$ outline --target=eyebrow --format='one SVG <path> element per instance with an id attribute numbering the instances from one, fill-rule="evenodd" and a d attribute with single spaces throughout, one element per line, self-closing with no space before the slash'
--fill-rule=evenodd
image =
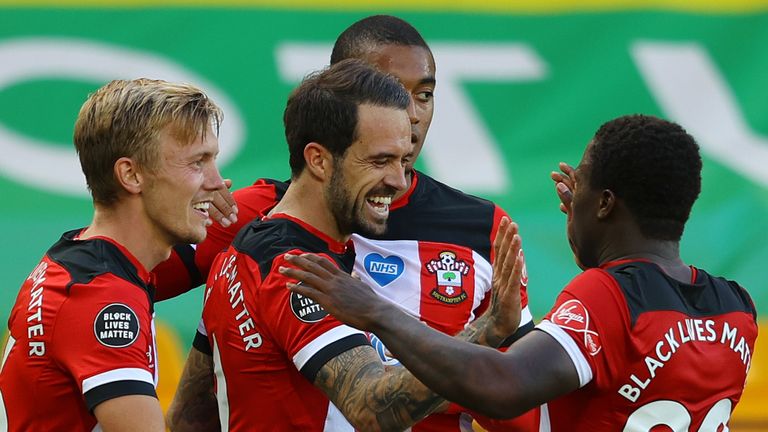
<path id="1" fill-rule="evenodd" d="M 434 76 L 431 76 L 421 79 L 419 82 L 420 85 L 427 84 L 436 84 L 436 81 Z"/>
<path id="2" fill-rule="evenodd" d="M 399 158 L 399 156 L 394 153 L 388 152 L 381 152 L 368 156 L 368 159 L 372 160 L 385 158 L 388 159 Z"/>

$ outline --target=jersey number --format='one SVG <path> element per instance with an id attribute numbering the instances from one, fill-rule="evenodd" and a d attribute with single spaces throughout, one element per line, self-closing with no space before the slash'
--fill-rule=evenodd
<path id="1" fill-rule="evenodd" d="M 662 425 L 668 427 L 674 432 L 688 432 L 691 422 L 691 417 L 687 409 L 680 402 L 665 400 L 660 400 L 646 404 L 639 408 L 630 415 L 624 428 L 623 432 L 650 432 L 653 427 Z M 717 431 L 719 427 L 723 426 L 722 432 L 729 432 L 727 425 L 729 420 L 732 406 L 730 399 L 722 399 L 712 406 L 698 430 L 700 432 Z"/>

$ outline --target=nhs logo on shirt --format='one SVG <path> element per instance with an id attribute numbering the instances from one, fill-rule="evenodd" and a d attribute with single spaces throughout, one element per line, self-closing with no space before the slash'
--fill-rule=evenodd
<path id="1" fill-rule="evenodd" d="M 394 255 L 385 257 L 377 253 L 369 253 L 364 259 L 365 270 L 372 279 L 379 285 L 383 287 L 398 278 L 404 272 L 404 261 L 399 257 Z"/>

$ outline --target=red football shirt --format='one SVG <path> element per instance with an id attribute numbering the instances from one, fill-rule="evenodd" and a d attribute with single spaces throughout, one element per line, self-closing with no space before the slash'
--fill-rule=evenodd
<path id="1" fill-rule="evenodd" d="M 47 253 L 23 284 L 9 318 L 9 340 L 5 349 L 0 377 L 0 424 L 7 423 L 8 431 L 42 431 L 91 430 L 98 424 L 91 410 L 100 403 L 119 396 L 139 394 L 155 396 L 157 373 L 150 274 L 125 248 L 108 238 L 93 238 L 76 241 L 79 230 L 66 233 Z"/>
<path id="2" fill-rule="evenodd" d="M 278 214 L 243 229 L 228 250 L 218 255 L 213 264 L 206 289 L 203 319 L 204 328 L 213 357 L 220 422 L 231 431 L 269 430 L 274 431 L 300 431 L 351 430 L 351 426 L 320 389 L 313 385 L 317 373 L 326 362 L 345 351 L 368 343 L 363 333 L 340 323 L 309 298 L 303 297 L 286 289 L 287 279 L 277 271 L 277 267 L 287 265 L 284 254 L 308 252 L 324 255 L 349 272 L 355 254 L 347 245 L 336 242 L 300 220 L 284 215 Z M 195 346 L 205 352 L 198 337 Z"/>
<path id="3" fill-rule="evenodd" d="M 682 283 L 667 276 L 654 264 L 643 261 L 621 261 L 607 264 L 599 269 L 590 269 L 575 278 L 561 293 L 551 311 L 538 328 L 553 336 L 569 354 L 579 374 L 581 388 L 550 403 L 542 412 L 541 431 L 599 431 L 606 430 L 649 431 L 665 425 L 675 431 L 714 431 L 728 423 L 732 410 L 742 394 L 757 333 L 756 314 L 753 304 L 746 291 L 734 282 L 711 276 L 702 270 L 695 269 L 692 283 Z"/>

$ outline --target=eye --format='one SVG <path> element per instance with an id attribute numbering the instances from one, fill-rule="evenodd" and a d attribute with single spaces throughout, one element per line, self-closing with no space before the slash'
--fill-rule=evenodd
<path id="1" fill-rule="evenodd" d="M 388 163 L 388 159 L 376 159 L 372 161 L 373 165 L 379 168 L 381 168 L 385 167 Z"/>
<path id="2" fill-rule="evenodd" d="M 426 103 L 432 100 L 433 96 L 433 91 L 429 90 L 418 91 L 414 96 L 414 98 L 418 101 L 422 103 Z"/>

